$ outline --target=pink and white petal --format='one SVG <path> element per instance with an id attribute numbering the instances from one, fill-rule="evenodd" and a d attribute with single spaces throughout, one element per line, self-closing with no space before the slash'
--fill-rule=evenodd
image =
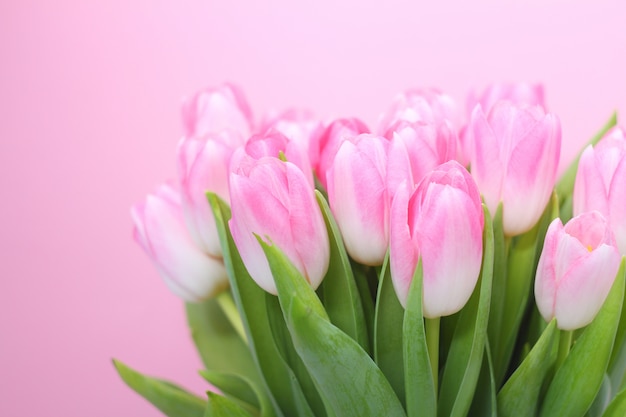
<path id="1" fill-rule="evenodd" d="M 424 315 L 431 318 L 449 315 L 459 311 L 468 300 L 476 284 L 480 270 L 482 255 L 482 230 L 479 226 L 478 214 L 474 209 L 474 204 L 464 192 L 446 185 L 430 184 L 415 232 L 417 234 L 424 267 Z"/>
<path id="2" fill-rule="evenodd" d="M 557 284 L 559 278 L 556 273 L 557 265 L 557 259 L 556 255 L 559 245 L 560 239 L 564 236 L 563 225 L 560 219 L 558 218 L 551 222 L 547 231 L 542 252 L 538 264 L 536 274 L 534 290 L 536 303 L 539 311 L 546 322 L 551 321 L 555 315 L 555 307 Z"/>
<path id="3" fill-rule="evenodd" d="M 410 193 L 406 183 L 399 186 L 394 198 L 391 206 L 390 225 L 390 264 L 392 281 L 399 300 L 402 306 L 405 307 L 409 289 L 411 284 L 419 256 L 418 250 L 413 244 L 408 223 L 408 212 Z"/>
<path id="4" fill-rule="evenodd" d="M 499 140 L 489 124 L 479 104 L 473 111 L 469 129 L 471 130 L 473 150 L 472 152 L 471 173 L 491 213 L 495 213 L 498 205 L 501 200 L 502 184 L 505 175 L 503 163 L 500 156 L 500 147 L 502 146 Z"/>
<path id="5" fill-rule="evenodd" d="M 620 257 L 615 247 L 603 245 L 590 253 L 588 257 L 572 265 L 567 274 L 558 282 L 558 286 L 555 304 L 555 312 L 558 328 L 566 330 L 573 330 L 587 325 L 593 320 L 607 297 L 619 267 Z"/>
<path id="6" fill-rule="evenodd" d="M 605 184 L 604 179 L 601 173 L 601 167 L 595 151 L 590 144 L 583 152 L 580 158 L 575 183 L 573 198 L 573 214 L 576 216 L 583 213 L 596 210 L 608 217 L 609 214 L 608 199 L 608 184 Z"/>

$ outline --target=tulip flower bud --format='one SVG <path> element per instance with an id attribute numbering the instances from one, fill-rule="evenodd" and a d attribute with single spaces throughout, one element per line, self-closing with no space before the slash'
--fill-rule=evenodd
<path id="1" fill-rule="evenodd" d="M 614 237 L 605 218 L 597 211 L 582 214 L 572 219 L 564 226 L 558 217 L 549 226 L 537 269 L 535 284 L 535 294 L 537 306 L 543 318 L 548 322 L 556 318 L 558 328 L 565 330 L 572 330 L 586 326 L 593 320 L 607 297 L 618 270 L 621 257 L 615 245 Z"/>
<path id="2" fill-rule="evenodd" d="M 503 226 L 505 234 L 510 236 L 520 234 L 532 228 L 540 218 L 550 197 L 555 183 L 561 143 L 561 133 L 559 119 L 551 114 L 545 114 L 540 107 L 519 107 L 507 101 L 500 101 L 486 117 L 480 105 L 475 108 L 468 128 L 473 136 L 473 148 L 471 166 L 472 174 L 481 192 L 490 211 L 494 214 L 501 201 L 503 205 Z"/>
<path id="3" fill-rule="evenodd" d="M 315 290 L 319 286 L 328 269 L 330 253 L 328 236 L 325 224 L 313 190 L 303 172 L 291 162 L 284 162 L 274 157 L 262 157 L 257 160 L 245 154 L 238 166 L 234 166 L 230 176 L 230 190 L 232 217 L 229 224 L 232 235 L 244 263 L 251 276 L 261 288 L 273 294 L 277 293 L 276 287 L 267 259 L 255 235 L 271 242 L 281 249 Z"/>
<path id="4" fill-rule="evenodd" d="M 604 138 L 594 147 L 588 146 L 580 157 L 573 197 L 573 210 L 575 215 L 593 210 L 599 211 L 607 218 L 612 230 L 615 234 L 618 249 L 622 255 L 626 255 L 626 140 L 623 128 L 616 127 L 606 134 Z"/>
<path id="5" fill-rule="evenodd" d="M 208 88 L 200 91 L 184 101 L 182 107 L 182 114 L 185 136 L 189 137 L 196 136 L 200 137 L 207 134 L 228 131 L 232 134 L 239 134 L 246 140 L 252 132 L 252 114 L 249 106 L 244 96 L 238 88 L 228 83 L 216 88 Z"/>
<path id="6" fill-rule="evenodd" d="M 162 185 L 154 195 L 148 195 L 145 201 L 132 207 L 131 214 L 135 226 L 133 233 L 135 240 L 151 258 L 170 290 L 178 296 L 187 301 L 199 301 L 215 295 L 228 286 L 227 274 L 223 264 L 220 260 L 207 255 L 196 245 L 185 226 L 179 193 L 169 185 Z"/>
<path id="7" fill-rule="evenodd" d="M 243 137 L 223 130 L 220 134 L 207 135 L 201 138 L 192 136 L 183 138 L 178 147 L 178 165 L 183 207 L 186 221 L 189 231 L 197 244 L 203 251 L 213 256 L 221 257 L 222 252 L 212 211 L 206 197 L 206 192 L 210 190 L 229 202 L 228 184 L 229 166 L 231 156 L 235 148 L 243 144 Z"/>
<path id="8" fill-rule="evenodd" d="M 286 160 L 294 164 L 301 169 L 312 189 L 314 188 L 314 183 L 311 163 L 305 150 L 296 141 L 291 141 L 278 131 L 270 130 L 261 135 L 254 135 L 248 140 L 244 146 L 236 150 L 232 158 L 231 166 L 231 171 L 250 161 L 267 157 L 280 158 L 282 153 Z"/>
<path id="9" fill-rule="evenodd" d="M 379 124 L 379 133 L 391 139 L 390 129 L 392 131 L 395 124 L 400 121 L 410 122 L 408 123 L 420 122 L 437 125 L 445 120 L 447 120 L 455 131 L 460 127 L 460 114 L 456 102 L 449 96 L 435 89 L 409 90 L 396 96 L 391 107 L 381 117 Z"/>
<path id="10" fill-rule="evenodd" d="M 264 124 L 261 131 L 275 130 L 281 133 L 292 142 L 297 143 L 299 147 L 305 151 L 312 166 L 316 166 L 319 156 L 319 144 L 320 136 L 324 129 L 322 123 L 314 117 L 311 112 L 304 110 L 290 109 L 275 117 L 269 118 Z"/>
<path id="11" fill-rule="evenodd" d="M 471 118 L 472 112 L 479 103 L 484 114 L 488 114 L 495 105 L 500 101 L 508 101 L 517 106 L 524 107 L 529 107 L 538 106 L 546 110 L 544 95 L 544 87 L 540 84 L 518 83 L 498 83 L 488 86 L 480 95 L 473 91 L 468 97 L 466 103 L 467 114 Z M 465 126 L 460 132 L 461 153 L 471 159 L 473 148 L 472 132 Z"/>
<path id="12" fill-rule="evenodd" d="M 488 114 L 498 101 L 509 101 L 519 106 L 539 106 L 546 110 L 544 89 L 541 84 L 519 83 L 497 83 L 489 86 L 479 95 L 474 92 L 468 96 L 467 105 L 467 109 L 470 116 L 476 105 L 480 104 L 484 112 Z"/>
<path id="13" fill-rule="evenodd" d="M 449 161 L 439 166 L 424 178 L 413 193 L 406 183 L 400 186 L 394 198 L 391 211 L 390 238 L 390 262 L 393 284 L 401 304 L 406 307 L 407 296 L 418 260 L 422 258 L 423 272 L 423 311 L 425 317 L 434 318 L 452 314 L 460 310 L 468 301 L 479 277 L 482 259 L 482 235 L 484 217 L 478 188 L 465 168 L 455 161 Z"/>
<path id="14" fill-rule="evenodd" d="M 441 164 L 455 158 L 456 154 L 457 136 L 449 123 L 445 122 L 438 127 L 432 124 L 427 124 L 420 122 L 413 123 L 399 122 L 394 129 L 389 152 L 388 175 L 388 183 L 392 195 L 399 185 L 404 181 L 408 181 L 411 191 L 418 184 L 425 175 Z"/>
<path id="15" fill-rule="evenodd" d="M 369 133 L 368 127 L 360 120 L 356 118 L 349 118 L 347 119 L 338 119 L 332 122 L 321 135 L 319 143 L 319 157 L 317 166 L 315 168 L 318 178 L 323 186 L 327 189 L 327 173 L 333 162 L 334 158 L 344 140 L 351 140 L 362 133 Z"/>
<path id="16" fill-rule="evenodd" d="M 468 162 L 468 158 L 461 154 L 461 147 L 458 131 L 461 125 L 461 116 L 456 103 L 452 98 L 436 89 L 407 90 L 397 96 L 388 111 L 381 116 L 379 127 L 380 134 L 391 140 L 398 131 L 404 129 L 406 125 L 425 124 L 433 125 L 439 135 L 443 136 L 439 141 L 446 142 L 451 135 L 455 143 L 455 152 L 450 159 L 454 158 L 466 166 Z M 430 167 L 427 171 L 434 168 Z"/>
<path id="17" fill-rule="evenodd" d="M 368 265 L 381 265 L 387 251 L 389 234 L 388 230 L 390 197 L 387 185 L 387 162 L 389 141 L 381 137 L 368 134 L 362 134 L 351 140 L 342 143 L 327 174 L 329 204 L 340 230 L 348 253 L 355 261 Z"/>

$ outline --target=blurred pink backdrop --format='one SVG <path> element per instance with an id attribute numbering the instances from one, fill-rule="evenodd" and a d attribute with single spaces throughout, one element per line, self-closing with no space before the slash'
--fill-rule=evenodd
<path id="1" fill-rule="evenodd" d="M 243 87 L 258 117 L 268 108 L 281 109 L 291 105 L 308 107 L 324 118 L 359 115 L 372 126 L 395 93 L 412 86 L 437 86 L 465 103 L 466 93 L 494 81 L 528 81 L 545 83 L 549 108 L 562 118 L 565 163 L 616 109 L 626 115 L 626 33 L 624 29 L 625 2 L 511 1 L 374 2 L 317 0 L 309 2 L 282 0 L 217 2 L 148 0 L 99 2 L 80 1 L 4 1 L 0 3 L 0 186 L 4 196 L 0 209 L 0 416 L 109 416 L 113 415 L 158 416 L 159 412 L 125 386 L 116 375 L 110 361 L 113 356 L 148 374 L 165 377 L 200 393 L 207 387 L 196 373 L 201 365 L 188 336 L 182 303 L 167 291 L 148 259 L 132 241 L 129 206 L 175 173 L 175 147 L 181 132 L 178 107 L 181 97 L 201 87 L 231 81 Z"/>

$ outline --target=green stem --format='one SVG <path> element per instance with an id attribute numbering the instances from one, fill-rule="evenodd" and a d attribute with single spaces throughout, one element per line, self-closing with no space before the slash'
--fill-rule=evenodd
<path id="1" fill-rule="evenodd" d="M 232 295 L 229 291 L 222 291 L 216 298 L 216 300 L 225 315 L 237 333 L 239 334 L 243 341 L 247 343 L 247 339 L 246 335 L 241 318 L 240 314 L 234 302 Z"/>
<path id="2" fill-rule="evenodd" d="M 430 319 L 426 317 L 425 321 L 425 327 L 427 347 L 429 355 L 433 379 L 435 394 L 437 398 L 438 392 L 439 347 L 440 327 L 440 317 Z"/>
<path id="3" fill-rule="evenodd" d="M 559 369 L 564 362 L 569 353 L 571 344 L 573 331 L 569 330 L 561 330 L 560 334 L 558 351 L 555 369 L 555 371 Z"/>

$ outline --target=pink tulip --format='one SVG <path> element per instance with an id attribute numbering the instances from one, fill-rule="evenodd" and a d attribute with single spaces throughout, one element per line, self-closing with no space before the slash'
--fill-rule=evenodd
<path id="1" fill-rule="evenodd" d="M 243 145 L 243 140 L 241 136 L 224 131 L 219 134 L 208 135 L 201 138 L 190 136 L 182 139 L 178 147 L 178 165 L 183 207 L 186 221 L 189 231 L 197 244 L 205 253 L 221 258 L 222 252 L 213 215 L 206 196 L 207 191 L 213 192 L 229 202 L 228 181 L 230 157 L 236 147 Z"/>
<path id="2" fill-rule="evenodd" d="M 354 260 L 367 265 L 379 265 L 383 262 L 388 246 L 388 230 L 390 197 L 387 186 L 387 162 L 389 141 L 381 137 L 368 134 L 362 134 L 351 140 L 344 141 L 335 156 L 334 161 L 327 173 L 329 203 L 342 235 L 348 253 Z"/>
<path id="3" fill-rule="evenodd" d="M 319 120 L 315 118 L 311 112 L 304 110 L 290 109 L 274 117 L 270 117 L 263 125 L 261 131 L 275 130 L 281 133 L 291 141 L 297 143 L 307 154 L 312 166 L 316 166 L 319 156 L 319 144 L 320 136 L 324 129 L 323 125 Z"/>
<path id="4" fill-rule="evenodd" d="M 392 196 L 395 189 L 404 181 L 408 181 L 411 190 L 415 187 L 425 175 L 441 164 L 455 158 L 456 154 L 456 134 L 447 122 L 442 124 L 438 127 L 432 124 L 400 122 L 395 128 L 389 152 L 388 177 L 388 183 Z"/>
<path id="5" fill-rule="evenodd" d="M 520 107 L 503 100 L 497 104 L 486 117 L 480 105 L 475 108 L 468 128 L 474 139 L 471 165 L 472 173 L 490 211 L 494 214 L 499 203 L 503 203 L 503 219 L 504 233 L 510 236 L 520 234 L 532 228 L 540 217 L 550 197 L 555 183 L 561 143 L 561 133 L 559 119 L 551 114 L 545 114 L 540 107 Z"/>
<path id="6" fill-rule="evenodd" d="M 614 237 L 605 218 L 599 212 L 593 211 L 578 216 L 572 219 L 564 226 L 559 218 L 555 219 L 548 228 L 542 253 L 538 264 L 535 283 L 535 294 L 537 306 L 543 318 L 548 322 L 556 318 L 558 328 L 565 330 L 573 330 L 587 325 L 593 320 L 607 296 L 619 269 L 620 255 L 615 245 Z"/>
<path id="7" fill-rule="evenodd" d="M 577 176 L 574 189 L 573 204 L 574 215 L 593 210 L 599 211 L 607 218 L 616 238 L 617 245 L 622 255 L 626 255 L 626 140 L 623 128 L 616 127 L 606 134 L 604 138 L 594 147 L 588 146 L 580 157 Z"/>
<path id="8" fill-rule="evenodd" d="M 305 150 L 296 141 L 291 141 L 281 133 L 275 130 L 270 130 L 260 135 L 254 135 L 248 140 L 244 146 L 236 150 L 233 155 L 231 165 L 237 167 L 248 162 L 245 161 L 257 160 L 266 157 L 272 157 L 277 158 L 284 154 L 285 159 L 299 167 L 305 176 L 312 189 L 314 186 L 313 173 L 311 163 Z"/>
<path id="9" fill-rule="evenodd" d="M 497 102 L 505 100 L 513 103 L 519 106 L 539 106 L 546 109 L 544 89 L 541 84 L 519 83 L 497 83 L 489 86 L 479 95 L 474 92 L 468 96 L 467 105 L 467 109 L 470 116 L 477 103 L 480 104 L 484 112 L 487 113 L 494 107 Z"/>
<path id="10" fill-rule="evenodd" d="M 433 318 L 454 314 L 463 307 L 471 295 L 478 279 L 482 260 L 482 234 L 484 219 L 478 188 L 465 168 L 455 161 L 449 161 L 439 166 L 422 180 L 414 192 L 404 183 L 397 191 L 392 204 L 390 231 L 390 262 L 393 284 L 401 304 L 406 307 L 406 301 L 418 259 L 422 259 L 423 271 L 424 317 Z"/>
<path id="11" fill-rule="evenodd" d="M 541 106 L 545 111 L 546 107 L 544 96 L 544 87 L 540 84 L 518 83 L 497 83 L 489 86 L 480 94 L 473 92 L 468 96 L 466 104 L 467 112 L 470 118 L 475 107 L 480 104 L 484 114 L 488 114 L 495 105 L 500 101 L 509 101 L 517 106 L 526 107 Z M 470 160 L 473 150 L 473 141 L 471 131 L 465 126 L 460 132 L 461 153 L 465 154 Z"/>
<path id="12" fill-rule="evenodd" d="M 451 135 L 455 143 L 455 153 L 452 157 L 467 166 L 468 158 L 461 154 L 461 147 L 458 131 L 461 126 L 461 115 L 455 101 L 449 96 L 436 89 L 413 89 L 398 95 L 387 112 L 382 115 L 379 124 L 379 133 L 391 140 L 396 132 L 403 128 L 408 124 L 420 123 L 434 125 L 438 133 L 446 138 L 439 139 L 446 142 Z"/>
<path id="13" fill-rule="evenodd" d="M 456 103 L 452 98 L 436 89 L 415 89 L 409 90 L 396 96 L 390 108 L 381 116 L 379 124 L 379 134 L 391 138 L 390 131 L 398 121 L 403 121 L 411 123 L 420 122 L 437 125 L 445 120 L 449 122 L 454 130 L 459 129 L 461 122 L 461 116 Z"/>
<path id="14" fill-rule="evenodd" d="M 291 162 L 284 162 L 274 157 L 263 157 L 257 160 L 249 156 L 244 156 L 239 166 L 234 166 L 230 178 L 230 189 L 232 217 L 229 223 L 233 237 L 247 270 L 260 287 L 273 294 L 278 293 L 266 257 L 255 235 L 257 235 L 281 249 L 314 289 L 319 286 L 328 268 L 330 252 L 327 232 L 321 211 L 316 201 L 313 189 L 300 169 Z"/>
<path id="15" fill-rule="evenodd" d="M 321 135 L 319 143 L 319 156 L 318 163 L 315 169 L 318 178 L 323 186 L 327 189 L 327 173 L 333 162 L 335 155 L 339 149 L 343 141 L 352 139 L 362 133 L 369 133 L 368 127 L 360 120 L 356 118 L 349 118 L 345 119 L 338 119 L 332 122 Z"/>
<path id="16" fill-rule="evenodd" d="M 228 83 L 216 88 L 208 88 L 200 91 L 184 101 L 182 107 L 182 115 L 185 132 L 185 136 L 189 137 L 196 136 L 200 137 L 209 134 L 225 131 L 240 135 L 245 139 L 251 134 L 252 126 L 252 114 L 249 106 L 244 96 L 238 88 Z"/>
<path id="17" fill-rule="evenodd" d="M 199 301 L 215 295 L 228 286 L 227 275 L 223 264 L 220 260 L 207 255 L 196 245 L 185 226 L 179 193 L 168 184 L 161 186 L 155 194 L 147 196 L 145 202 L 132 206 L 131 215 L 135 226 L 133 233 L 135 240 L 151 258 L 165 282 L 172 292 L 187 301 Z"/>

